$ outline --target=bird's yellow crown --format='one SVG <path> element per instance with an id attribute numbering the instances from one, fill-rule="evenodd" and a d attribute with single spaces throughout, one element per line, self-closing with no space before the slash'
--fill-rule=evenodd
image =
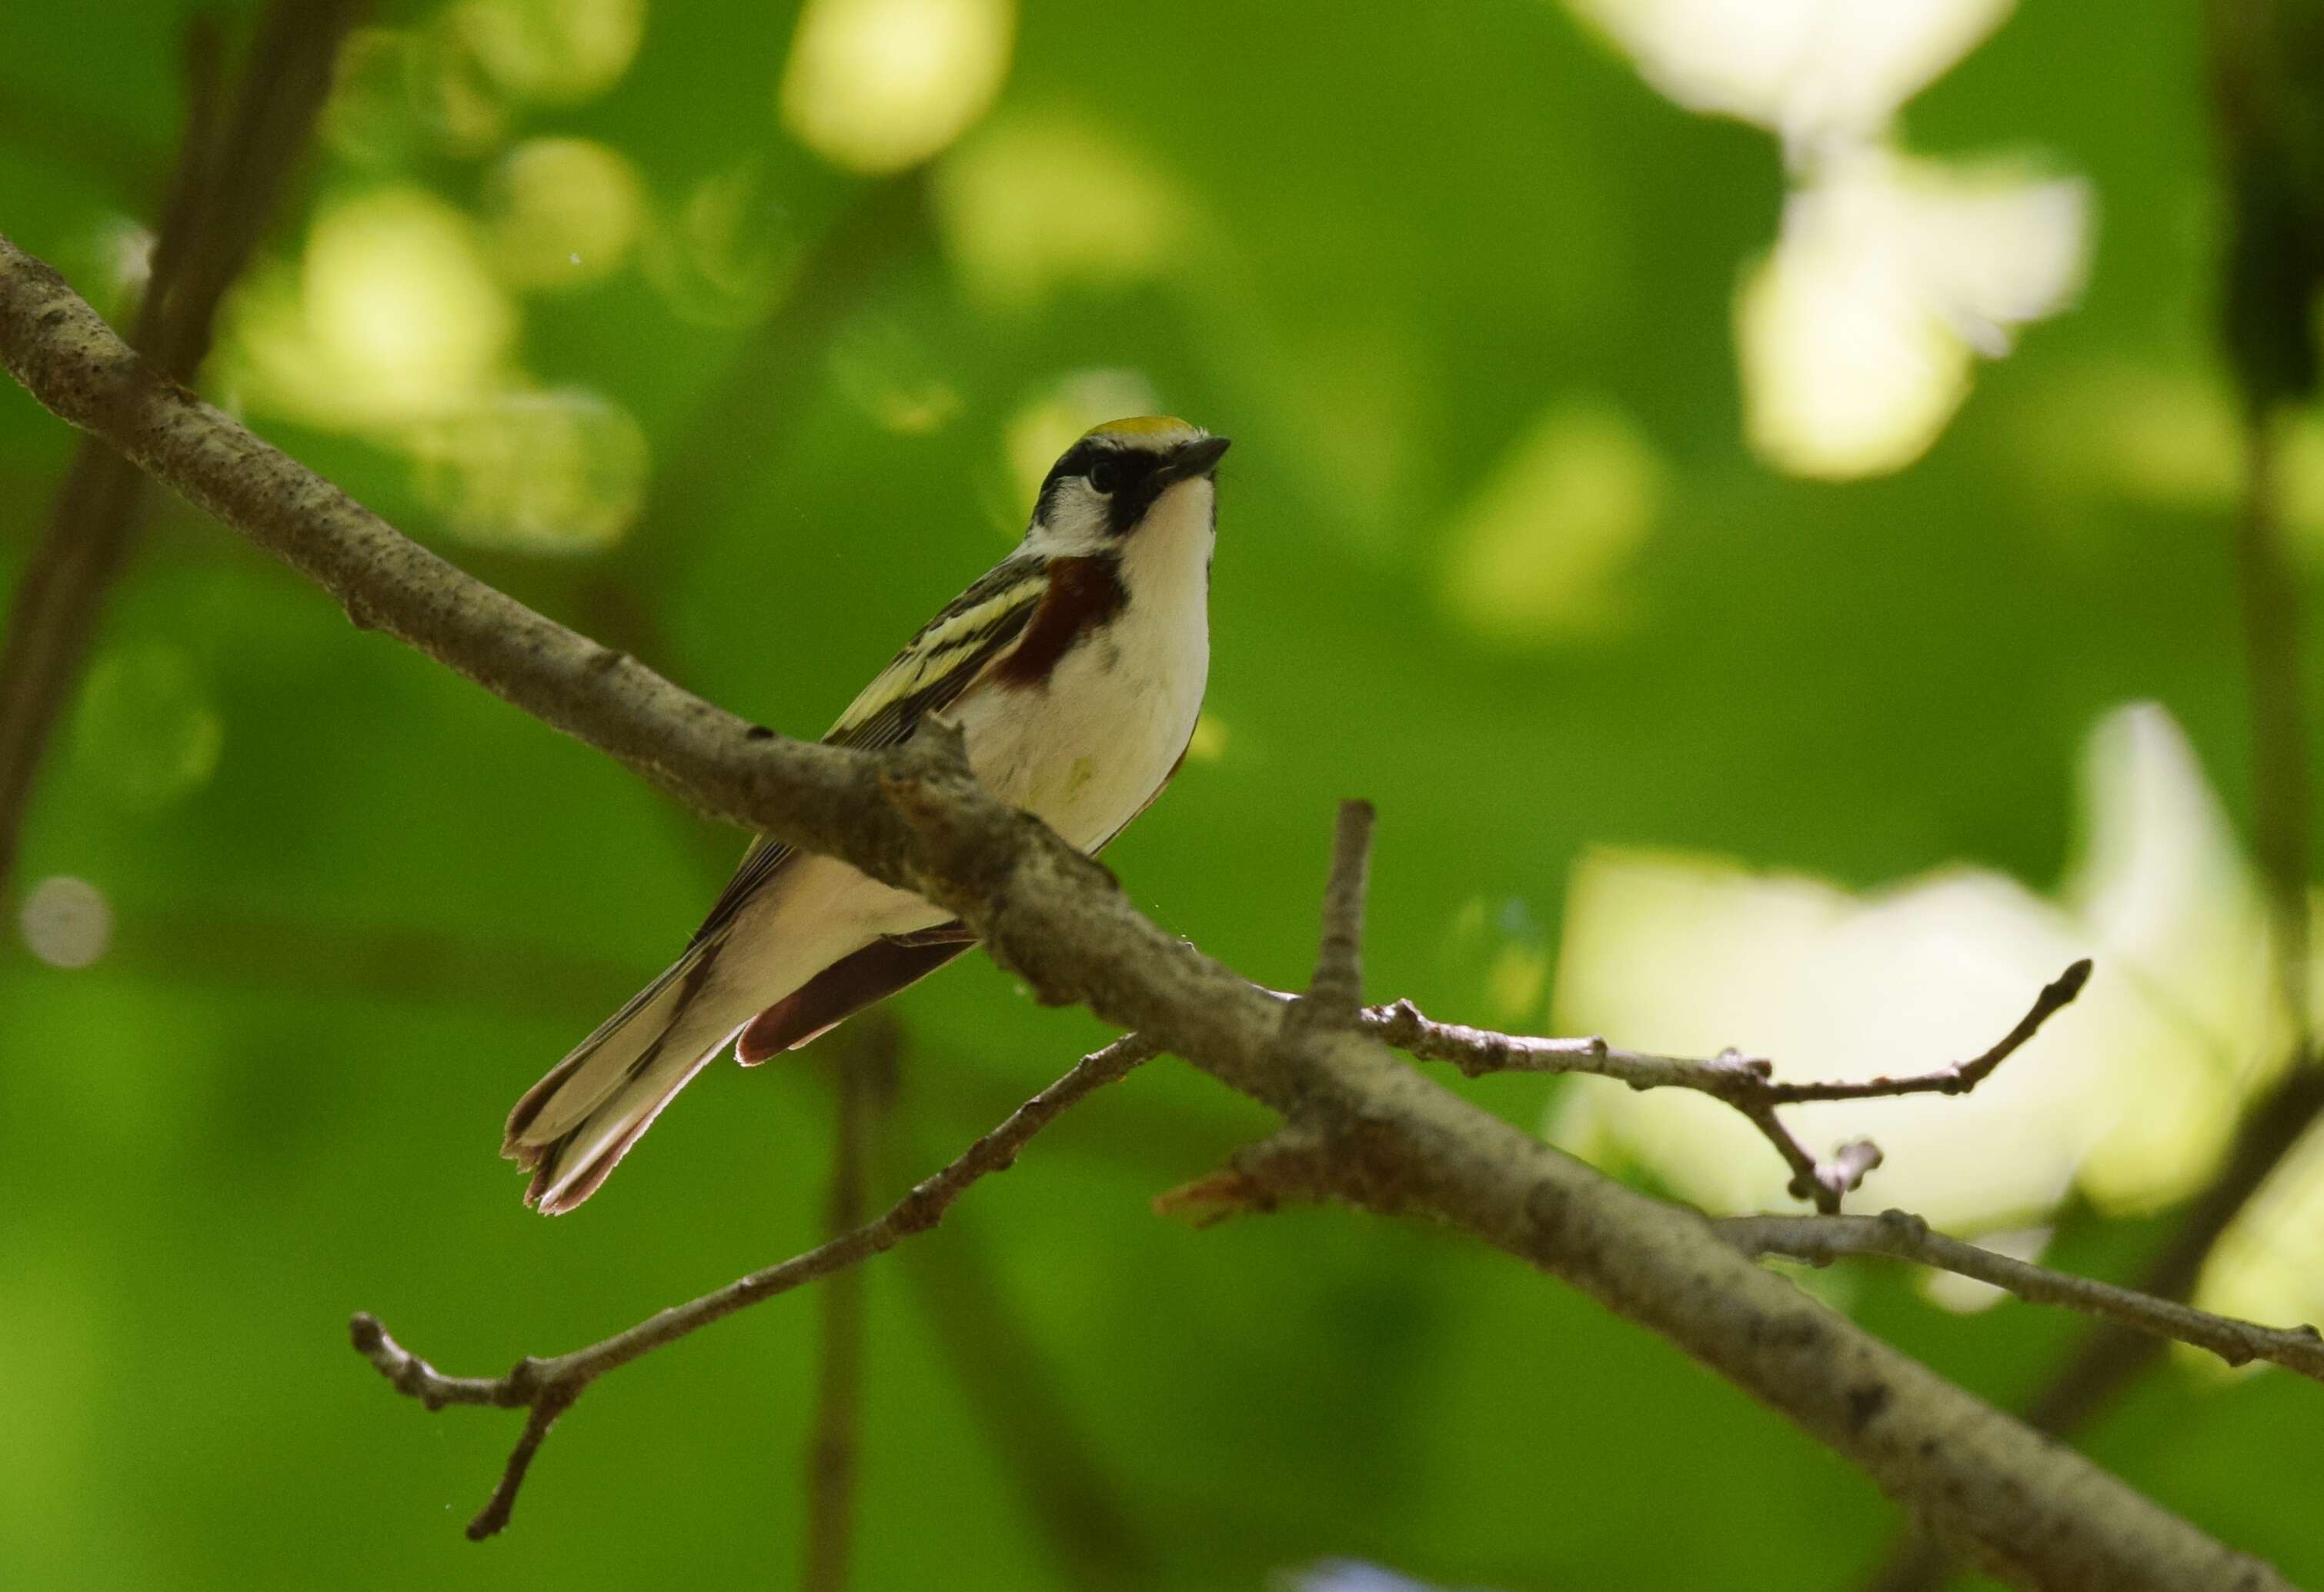
<path id="1" fill-rule="evenodd" d="M 1145 416 L 1116 419 L 1095 427 L 1084 434 L 1084 440 L 1101 438 L 1121 441 L 1154 441 L 1193 437 L 1201 435 L 1200 429 L 1181 419 L 1168 416 Z"/>

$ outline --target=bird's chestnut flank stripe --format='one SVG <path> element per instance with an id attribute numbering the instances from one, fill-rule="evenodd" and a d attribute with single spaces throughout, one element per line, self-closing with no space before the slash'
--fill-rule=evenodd
<path id="1" fill-rule="evenodd" d="M 1043 686 L 1069 650 L 1099 632 L 1119 616 L 1129 599 L 1119 572 L 1120 558 L 1104 555 L 1055 559 L 1047 587 L 1021 641 L 998 665 L 994 676 L 1000 684 L 1021 689 Z"/>

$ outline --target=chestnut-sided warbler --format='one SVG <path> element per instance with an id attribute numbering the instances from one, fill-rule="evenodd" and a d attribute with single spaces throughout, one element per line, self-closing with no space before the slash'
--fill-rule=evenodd
<path id="1" fill-rule="evenodd" d="M 1152 801 L 1175 773 L 1194 729 L 1208 668 L 1207 598 L 1215 518 L 1214 470 L 1229 441 L 1171 418 L 1141 418 L 1104 424 L 1079 438 L 1047 474 L 1021 544 L 928 622 L 842 714 L 825 741 L 870 750 L 905 741 L 929 712 L 942 712 L 963 728 L 972 770 L 999 797 L 1038 815 L 1077 849 L 1100 851 Z M 731 1044 L 745 1066 L 798 1046 L 956 957 L 973 938 L 918 896 L 878 883 L 842 861 L 758 841 L 679 959 L 586 1038 L 520 1100 L 509 1118 L 503 1152 L 533 1172 L 526 1199 L 545 1213 L 563 1213 L 588 1199 L 677 1092 Z"/>

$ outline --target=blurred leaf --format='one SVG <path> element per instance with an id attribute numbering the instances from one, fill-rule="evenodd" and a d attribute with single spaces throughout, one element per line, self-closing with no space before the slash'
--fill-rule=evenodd
<path id="1" fill-rule="evenodd" d="M 1912 898 L 1889 881 L 1983 876 L 1997 897 L 2082 910 L 2072 890 L 2077 763 L 2094 724 L 2153 700 L 2217 796 L 2089 848 L 2164 837 L 2108 877 L 2214 883 L 2248 849 L 2241 662 L 2221 531 L 2236 484 L 2236 401 L 2212 354 L 2212 291 L 2231 229 L 2257 242 L 2246 363 L 2307 346 L 2306 6 L 2260 7 L 2258 53 L 2239 55 L 2255 198 L 2222 212 L 2201 18 L 1979 1 L 1590 5 L 1594 26 L 1627 31 L 1713 7 L 1727 31 L 1677 30 L 1730 89 L 1683 106 L 1567 7 L 408 0 L 378 7 L 344 61 L 307 186 L 243 294 L 205 387 L 353 494 L 518 594 L 767 724 L 812 735 L 1019 528 L 1059 440 L 1114 412 L 1176 412 L 1235 437 L 1213 582 L 1213 668 L 1196 755 L 1107 857 L 1139 907 L 1258 979 L 1289 988 L 1310 968 L 1333 804 L 1379 805 L 1370 985 L 1451 1018 L 1538 1026 L 1562 1006 L 1634 1043 L 1752 983 L 1787 1026 L 1714 1040 L 1758 1046 L 1839 1017 L 1869 992 L 1910 990 L 1913 1055 L 1848 1050 L 1868 1065 L 1990 1039 L 1986 989 L 2005 1007 L 2058 971 L 1969 918 L 1941 976 L 1890 942 L 1715 979 L 1674 944 L 1775 958 L 1768 919 L 1721 929 L 1789 888 L 1850 923 Z M 46 771 L 0 958 L 0 1585 L 234 1588 L 783 1580 L 797 1562 L 815 1336 L 809 1301 L 779 1302 L 624 1371 L 560 1426 L 506 1543 L 483 1551 L 457 1531 L 498 1469 L 509 1422 L 401 1406 L 346 1350 L 350 1311 L 376 1310 L 448 1370 L 573 1346 L 808 1244 L 820 1230 L 828 1095 L 807 1072 L 710 1068 L 584 1212 L 553 1224 L 493 1153 L 515 1094 L 684 942 L 742 843 L 464 682 L 375 635 L 192 512 L 171 504 L 112 595 L 63 754 Z M 1431 1230 L 1330 1209 L 1199 1232 L 1154 1219 L 1157 1192 L 1215 1169 L 1265 1115 L 1187 1069 L 1157 1062 L 1047 1136 L 936 1230 L 868 1271 L 859 1585 L 866 1588 L 1263 1588 L 1287 1567 L 1357 1562 L 1430 1587 L 1848 1587 L 1891 1527 L 1863 1479 L 1667 1347 L 1501 1258 Z M 1876 141 L 1878 249 L 1914 313 L 1965 351 L 2062 304 L 1876 480 L 1800 480 L 1755 454 L 1737 297 L 1839 135 Z M 5 228 L 112 308 L 132 294 L 179 119 L 178 0 L 16 6 L 0 65 Z M 2304 1478 L 2324 1464 L 2312 1388 L 2160 1375 L 2091 1440 L 2099 1455 L 2163 1501 L 2284 1568 L 2324 1579 Z M 908 993 L 913 1132 L 874 1200 L 932 1168 L 1103 1035 L 972 955 Z M 2150 1173 L 2198 1164 L 2212 1057 L 2126 1000 L 2118 1045 L 2010 1063 L 2052 1100 L 2024 1136 L 2114 1127 L 2118 1197 L 2157 1198 Z M 2054 1315 L 2006 1304 L 1969 1318 L 1932 1307 L 1909 1275 L 1836 1269 L 1813 1280 L 1939 1370 L 2013 1397 L 2065 1341 Z M 2235 913 L 2114 899 L 2211 1026 L 2256 1034 Z M 1710 1145 L 1658 1166 L 1639 1147 L 1685 1105 L 1652 1098 L 1610 1155 L 1666 1194 L 1753 1178 L 1766 1151 Z M 21 399 L 0 395 L 0 487 L 45 502 L 70 438 Z M 1619 968 L 1620 1008 L 1577 1005 L 1602 929 L 1676 905 L 1661 951 Z M 1606 858 L 1715 858 L 1727 891 L 1609 896 Z M 1029 1498 L 1021 1440 L 995 1422 L 1038 1404 L 1090 1487 Z M 1801 364 L 1813 411 L 1869 428 L 1848 337 Z M 2128 1213 L 2060 1228 L 2071 1263 L 2120 1270 L 2153 1219 Z M 2314 1265 L 2263 1230 L 2233 1271 L 2275 1310 Z M 2285 461 L 2290 525 L 2324 526 L 2320 444 L 2294 428 Z M 1459 1085 L 1491 1109 L 1537 1125 L 1579 1092 L 1502 1077 Z M 877 46 L 938 13 L 978 40 L 950 57 Z M 2067 235 L 2054 174 L 2078 175 L 2104 225 Z M 0 524 L 0 581 L 21 569 L 30 522 Z M 1936 1144 L 1963 1100 L 1912 1107 Z M 2297 1235 L 2311 1196 L 2287 1184 L 2276 1215 Z"/>

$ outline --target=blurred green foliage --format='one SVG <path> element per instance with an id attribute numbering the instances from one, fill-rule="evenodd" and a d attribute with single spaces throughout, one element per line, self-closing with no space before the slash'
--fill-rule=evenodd
<path id="1" fill-rule="evenodd" d="M 1929 156 L 2028 148 L 2089 181 L 2098 220 L 2081 301 L 1990 366 L 1927 456 L 1890 476 L 1832 484 L 1775 473 L 1746 445 L 1730 314 L 1742 271 L 1777 235 L 1786 174 L 1773 140 L 1658 97 L 1627 60 L 1546 0 L 1098 7 L 1027 0 L 992 107 L 923 175 L 849 172 L 800 142 L 779 109 L 796 8 L 668 1 L 641 8 L 434 0 L 382 5 L 299 202 L 234 308 L 211 382 L 276 439 L 449 557 L 742 713 L 814 735 L 910 630 L 1007 546 L 1042 438 L 1097 403 L 1141 397 L 1238 438 L 1223 490 L 1208 752 L 1109 857 L 1141 906 L 1258 980 L 1287 985 L 1308 966 L 1333 800 L 1367 794 L 1381 809 L 1368 977 L 1445 1017 L 1543 1024 L 1570 868 L 1594 844 L 1677 846 L 1868 888 L 1964 859 L 2047 888 L 2067 862 L 2077 749 L 2101 713 L 2150 697 L 2176 715 L 2232 812 L 2248 809 L 2245 721 L 2225 530 L 2235 477 L 2204 439 L 2229 402 L 2211 328 L 2221 225 L 2194 7 L 2029 7 L 1908 106 L 1902 129 Z M 0 953 L 0 1584 L 37 1587 L 576 1585 L 792 1578 L 816 1340 L 810 1300 L 781 1300 L 608 1379 L 553 1438 L 503 1540 L 462 1541 L 515 1425 L 397 1400 L 345 1347 L 347 1312 L 364 1307 L 447 1370 L 573 1347 L 816 1238 L 825 1201 L 832 1091 L 816 1063 L 706 1072 L 594 1204 L 560 1222 L 530 1217 L 493 1146 L 514 1095 L 681 943 L 742 842 L 337 611 L 289 574 L 170 502 L 123 578 L 28 832 L 21 881 L 86 879 L 111 909 L 111 947 L 85 970 Z M 1241 1587 L 1326 1554 L 1501 1587 L 1841 1587 L 1893 1524 L 1867 1482 L 1746 1398 L 1591 1304 L 1445 1234 L 1323 1210 L 1185 1232 L 1145 1205 L 1265 1127 L 1258 1110 L 1167 1062 L 1072 1115 L 933 1233 L 872 1268 L 858 1586 Z M 183 3 L 113 0 L 102 28 L 74 6 L 14 6 L 0 74 L 0 226 L 114 311 L 177 129 Z M 2324 1460 L 2317 1389 L 2274 1376 L 2223 1383 L 2171 1370 L 2090 1436 L 2105 1464 L 2295 1578 L 2324 1578 L 2307 1479 Z M 1102 1036 L 972 957 L 899 1001 L 909 1052 L 877 1186 L 899 1192 Z M 1863 1272 L 1849 1292 L 1860 1320 L 1993 1398 L 2030 1387 L 2073 1325 L 2024 1307 L 1944 1315 L 1893 1273 Z M 72 438 L 14 390 L 0 399 L 0 579 L 22 568 Z M 1589 547 L 1478 554 L 1539 481 L 1577 505 Z M 2060 1263 L 2120 1269 L 2153 1223 L 2076 1225 Z M 1530 1127 L 1551 1086 L 1508 1078 L 1463 1088 Z M 344 303 L 317 287 L 318 235 L 352 261 Z"/>

